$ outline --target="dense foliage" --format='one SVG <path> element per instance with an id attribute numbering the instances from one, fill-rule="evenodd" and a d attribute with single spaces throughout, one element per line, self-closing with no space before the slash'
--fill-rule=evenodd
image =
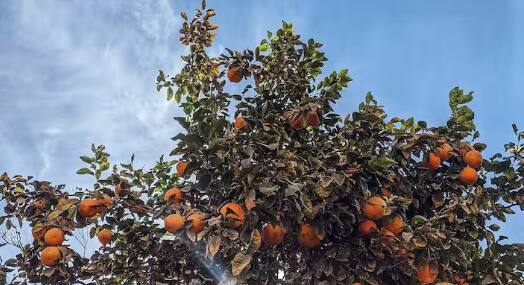
<path id="1" fill-rule="evenodd" d="M 136 169 L 132 158 L 129 164 L 114 164 L 103 146 L 93 146 L 91 155 L 80 157 L 87 164 L 77 174 L 94 176 L 93 188 L 65 191 L 65 186 L 21 176 L 3 175 L 0 180 L 0 197 L 5 203 L 5 215 L 0 216 L 4 229 L 2 248 L 19 248 L 19 255 L 0 266 L 0 276 L 12 275 L 12 284 L 35 282 L 50 284 L 359 284 L 523 284 L 524 244 L 505 244 L 506 237 L 495 234 L 508 215 L 524 208 L 524 134 L 514 126 L 515 142 L 506 144 L 504 153 L 483 160 L 480 153 L 486 145 L 474 142 L 480 137 L 473 122 L 474 113 L 467 105 L 474 96 L 455 87 L 449 94 L 451 114 L 446 126 L 430 127 L 424 122 L 412 119 L 389 118 L 370 93 L 353 113 L 342 116 L 335 113 L 333 107 L 351 81 L 347 69 L 319 78 L 326 59 L 320 44 L 311 39 L 304 43 L 287 22 L 275 33 L 269 33 L 255 50 L 233 51 L 211 58 L 205 50 L 212 45 L 217 27 L 211 21 L 215 13 L 204 4 L 192 20 L 182 13 L 181 43 L 189 47 L 189 54 L 181 57 L 185 64 L 178 74 L 171 76 L 159 72 L 156 89 L 167 91 L 167 99 L 178 102 L 187 116 L 175 118 L 185 130 L 172 139 L 178 143 L 171 153 L 173 159 L 160 158 L 152 169 Z M 91 239 L 97 235 L 102 245 L 88 258 L 70 242 L 81 229 L 88 229 Z M 34 238 L 32 244 L 22 244 L 17 234 L 24 224 L 31 226 Z M 241 94 L 229 93 L 234 84 L 242 90 Z M 63 244 L 60 229 L 67 241 Z"/>

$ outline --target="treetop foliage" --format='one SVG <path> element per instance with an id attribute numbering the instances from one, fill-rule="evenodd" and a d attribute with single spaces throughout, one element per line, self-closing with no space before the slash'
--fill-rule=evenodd
<path id="1" fill-rule="evenodd" d="M 76 172 L 80 175 L 90 175 L 94 178 L 93 188 L 67 191 L 65 186 L 18 175 L 2 174 L 0 181 L 0 199 L 6 203 L 0 221 L 4 228 L 1 247 L 19 249 L 17 256 L 0 264 L 0 276 L 12 276 L 11 284 L 34 282 L 45 284 L 432 284 L 523 284 L 524 244 L 507 244 L 507 237 L 495 234 L 508 216 L 524 208 L 524 133 L 514 125 L 515 141 L 506 144 L 503 152 L 484 159 L 481 153 L 487 146 L 477 141 L 480 135 L 474 123 L 474 112 L 467 106 L 474 96 L 456 87 L 449 92 L 450 116 L 445 126 L 430 126 L 425 122 L 388 116 L 370 92 L 354 112 L 342 115 L 336 113 L 334 107 L 352 80 L 347 70 L 335 71 L 324 76 L 322 68 L 327 60 L 321 44 L 312 39 L 304 41 L 286 21 L 275 33 L 269 33 L 254 50 L 235 51 L 228 49 L 218 57 L 210 57 L 206 51 L 213 44 L 218 26 L 212 23 L 215 12 L 203 3 L 193 18 L 182 12 L 181 43 L 189 47 L 189 54 L 180 57 L 186 65 L 173 77 L 159 71 L 156 87 L 183 109 L 185 116 L 174 118 L 184 130 L 172 138 L 176 144 L 169 159 L 161 157 L 151 169 L 136 168 L 133 156 L 129 163 L 113 163 L 104 145 L 92 146 L 91 153 L 80 158 L 87 165 Z M 89 238 L 98 237 L 101 245 L 90 257 L 85 254 L 85 240 L 78 233 L 89 230 Z M 19 232 L 23 225 L 31 226 L 34 239 L 30 244 L 21 244 Z M 229 91 L 234 83 L 243 90 L 238 94 Z M 84 251 L 71 245 L 73 238 L 84 247 Z"/>

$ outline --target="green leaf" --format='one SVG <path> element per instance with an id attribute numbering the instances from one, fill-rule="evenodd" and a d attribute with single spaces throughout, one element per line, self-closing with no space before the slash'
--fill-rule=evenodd
<path id="1" fill-rule="evenodd" d="M 371 92 L 369 92 L 366 94 L 365 101 L 365 102 L 368 106 L 371 102 L 372 103 L 376 104 L 377 103 L 374 98 Z"/>
<path id="2" fill-rule="evenodd" d="M 82 175 L 87 174 L 93 175 L 94 174 L 90 169 L 86 168 L 82 168 L 80 169 L 75 173 Z"/>
<path id="3" fill-rule="evenodd" d="M 259 46 L 259 50 L 262 52 L 268 51 L 270 48 L 270 44 L 266 42 L 267 43 L 262 44 Z"/>
<path id="4" fill-rule="evenodd" d="M 186 135 L 183 140 L 186 145 L 190 148 L 194 148 L 195 149 L 201 146 L 202 146 L 202 142 L 201 137 L 195 134 L 188 134 L 190 135 Z"/>
<path id="5" fill-rule="evenodd" d="M 7 259 L 9 260 L 5 261 L 5 265 L 11 267 L 15 267 L 17 264 L 17 260 L 15 259 Z"/>
<path id="6" fill-rule="evenodd" d="M 81 156 L 80 159 L 85 162 L 87 163 L 91 163 L 94 162 L 94 159 L 90 157 L 86 156 Z"/>
<path id="7" fill-rule="evenodd" d="M 100 167 L 100 171 L 104 171 L 108 169 L 109 169 L 110 165 L 109 163 L 105 162 L 101 164 Z"/>
<path id="8" fill-rule="evenodd" d="M 513 132 L 516 134 L 518 133 L 518 129 L 516 124 L 514 122 L 512 125 Z"/>
<path id="9" fill-rule="evenodd" d="M 176 91 L 175 96 L 175 101 L 178 103 L 180 103 L 182 96 L 184 92 L 184 89 L 182 88 L 180 88 Z"/>
<path id="10" fill-rule="evenodd" d="M 226 122 L 222 119 L 215 119 L 217 120 L 213 120 L 213 121 L 208 128 L 208 132 L 207 136 L 208 140 L 212 138 L 216 131 L 223 127 L 224 126 Z"/>
<path id="11" fill-rule="evenodd" d="M 95 237 L 94 236 L 96 235 L 96 229 L 97 231 L 96 227 L 92 227 L 89 231 L 89 235 L 91 239 Z"/>
<path id="12" fill-rule="evenodd" d="M 415 118 L 411 117 L 409 118 L 404 122 L 403 123 L 403 127 L 406 129 L 408 129 L 412 127 L 414 123 L 414 119 Z"/>
<path id="13" fill-rule="evenodd" d="M 161 70 L 159 70 L 159 75 L 157 77 L 157 82 L 161 83 L 161 82 L 165 81 L 165 76 L 163 71 Z"/>
<path id="14" fill-rule="evenodd" d="M 393 160 L 389 158 L 384 156 L 378 157 L 375 156 L 371 158 L 369 162 L 369 166 L 373 169 L 386 168 L 395 164 L 396 163 L 395 160 Z"/>
<path id="15" fill-rule="evenodd" d="M 167 95 L 167 99 L 169 102 L 172 98 L 173 99 L 174 94 L 173 91 L 172 87 L 168 87 Z"/>
<path id="16" fill-rule="evenodd" d="M 496 224 L 493 224 L 488 227 L 493 231 L 498 231 L 500 228 L 500 226 Z"/>
<path id="17" fill-rule="evenodd" d="M 428 221 L 426 217 L 418 215 L 417 215 L 413 217 L 412 220 L 413 225 L 417 226 L 420 225 L 421 225 L 427 222 Z"/>
<path id="18" fill-rule="evenodd" d="M 189 124 L 186 120 L 186 118 L 184 117 L 174 117 L 174 118 L 183 128 L 188 129 L 190 125 Z"/>

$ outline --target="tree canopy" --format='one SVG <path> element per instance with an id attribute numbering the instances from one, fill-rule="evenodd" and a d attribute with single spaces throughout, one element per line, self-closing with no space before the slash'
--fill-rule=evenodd
<path id="1" fill-rule="evenodd" d="M 104 145 L 92 145 L 91 154 L 80 157 L 87 166 L 76 173 L 93 177 L 93 188 L 68 190 L 64 186 L 19 175 L 2 174 L 0 181 L 0 199 L 6 203 L 0 221 L 4 228 L 1 247 L 19 249 L 17 256 L 0 264 L 0 280 L 14 284 L 40 283 L 45 284 L 437 284 L 524 284 L 524 244 L 508 244 L 507 237 L 495 234 L 508 215 L 524 208 L 524 133 L 513 126 L 515 141 L 504 144 L 504 151 L 489 158 L 481 157 L 486 145 L 477 141 L 480 136 L 474 123 L 474 113 L 468 106 L 474 95 L 455 87 L 449 93 L 450 116 L 445 126 L 432 126 L 412 118 L 389 117 L 370 92 L 352 113 L 340 115 L 333 109 L 352 80 L 346 69 L 323 75 L 323 66 L 327 60 L 321 44 L 312 39 L 303 41 L 288 22 L 266 37 L 254 50 L 234 51 L 229 49 L 215 58 L 206 52 L 213 44 L 218 26 L 212 23 L 215 12 L 203 3 L 192 19 L 183 12 L 180 42 L 188 47 L 188 54 L 181 57 L 185 64 L 178 74 L 170 76 L 160 70 L 156 83 L 157 89 L 182 108 L 186 116 L 174 118 L 184 130 L 172 138 L 176 144 L 168 158 L 160 157 L 152 169 L 136 168 L 133 156 L 129 163 L 114 163 Z M 70 242 L 80 229 L 88 229 L 90 238 L 98 237 L 101 247 L 89 256 Z M 32 227 L 34 242 L 22 245 L 19 234 L 24 225 Z M 243 92 L 230 92 L 232 84 Z"/>

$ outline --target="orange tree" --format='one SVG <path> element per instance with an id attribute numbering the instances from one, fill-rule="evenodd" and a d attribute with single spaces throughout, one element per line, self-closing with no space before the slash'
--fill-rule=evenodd
<path id="1" fill-rule="evenodd" d="M 173 159 L 160 158 L 152 169 L 137 169 L 133 163 L 112 164 L 104 146 L 92 146 L 92 155 L 80 157 L 87 164 L 77 174 L 92 175 L 95 180 L 91 189 L 64 190 L 64 186 L 6 174 L 1 177 L 0 187 L 5 213 L 0 219 L 7 231 L 19 231 L 24 224 L 32 228 L 34 242 L 25 245 L 13 239 L 3 238 L 21 252 L 0 267 L 4 280 L 8 272 L 14 285 L 32 282 L 51 284 L 431 284 L 523 284 L 524 245 L 504 242 L 507 237 L 495 234 L 508 215 L 524 207 L 524 134 L 513 125 L 516 141 L 505 145 L 505 153 L 482 159 L 483 143 L 474 143 L 479 136 L 473 122 L 474 112 L 466 105 L 474 96 L 455 87 L 449 94 L 451 114 L 446 126 L 429 127 L 424 121 L 388 117 L 370 93 L 353 113 L 341 117 L 332 109 L 350 80 L 347 70 L 332 73 L 320 79 L 321 70 L 326 60 L 320 44 L 311 39 L 304 43 L 287 22 L 275 33 L 270 33 L 255 50 L 231 51 L 214 58 L 205 52 L 212 44 L 217 26 L 211 23 L 215 12 L 203 6 L 191 20 L 182 12 L 181 43 L 189 47 L 189 54 L 182 56 L 185 65 L 177 75 L 169 76 L 160 71 L 157 80 L 157 90 L 167 90 L 167 99 L 177 101 L 186 115 L 175 118 L 185 130 L 172 139 L 178 143 L 171 153 Z M 71 241 L 73 234 L 83 228 L 89 229 L 91 238 L 98 237 L 101 247 L 87 258 Z M 241 94 L 230 94 L 225 86 L 234 84 L 242 90 Z"/>

